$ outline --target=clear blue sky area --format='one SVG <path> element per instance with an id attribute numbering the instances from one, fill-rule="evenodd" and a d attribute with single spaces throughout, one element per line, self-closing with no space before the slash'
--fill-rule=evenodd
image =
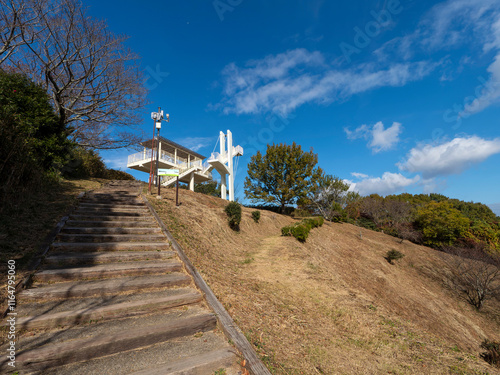
<path id="1" fill-rule="evenodd" d="M 306 150 L 313 148 L 319 157 L 319 164 L 326 172 L 348 180 L 360 194 L 424 193 L 437 192 L 451 197 L 490 204 L 500 213 L 500 2 L 496 0 L 413 1 L 406 0 L 354 1 L 349 2 L 312 0 L 264 1 L 260 0 L 108 1 L 85 0 L 91 15 L 107 19 L 110 29 L 116 33 L 130 35 L 127 45 L 141 56 L 151 103 L 144 111 L 143 131 L 150 137 L 153 131 L 149 113 L 159 106 L 171 115 L 171 122 L 162 128 L 162 135 L 208 156 L 213 150 L 220 130 L 232 130 L 235 144 L 243 146 L 246 154 L 240 158 L 236 181 L 236 195 L 244 200 L 243 183 L 249 158 L 258 150 L 264 151 L 268 143 L 298 143 Z M 108 166 L 125 170 L 141 180 L 147 180 L 147 174 L 126 169 L 127 155 L 133 151 L 121 150 L 101 153 Z"/>

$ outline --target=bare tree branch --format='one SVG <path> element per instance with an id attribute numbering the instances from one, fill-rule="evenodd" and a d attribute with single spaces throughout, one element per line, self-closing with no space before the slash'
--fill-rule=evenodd
<path id="1" fill-rule="evenodd" d="M 35 15 L 37 25 L 16 34 L 22 42 L 15 51 L 9 53 L 7 61 L 32 79 L 45 87 L 51 96 L 53 105 L 62 122 L 67 126 L 69 137 L 79 144 L 88 147 L 106 149 L 132 146 L 138 139 L 132 130 L 141 121 L 139 111 L 145 104 L 147 93 L 143 85 L 142 72 L 139 68 L 139 57 L 124 46 L 126 37 L 113 34 L 108 28 L 105 22 L 93 19 L 86 14 L 86 10 L 78 0 L 49 0 L 30 3 L 27 13 Z"/>
<path id="2" fill-rule="evenodd" d="M 442 249 L 448 254 L 443 257 L 448 266 L 450 276 L 448 281 L 451 288 L 463 296 L 466 301 L 478 309 L 482 307 L 485 301 L 499 295 L 500 291 L 500 260 L 497 256 L 493 256 L 486 253 L 484 249 L 478 245 L 474 248 L 466 248 L 450 247 Z"/>

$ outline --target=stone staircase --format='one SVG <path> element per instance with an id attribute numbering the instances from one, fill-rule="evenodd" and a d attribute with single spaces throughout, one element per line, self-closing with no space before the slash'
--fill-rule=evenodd
<path id="1" fill-rule="evenodd" d="M 5 362 L 0 362 L 0 373 L 39 374 L 201 374 L 224 373 L 228 375 L 241 373 L 236 352 L 218 328 L 216 317 L 208 307 L 164 235 L 139 195 L 140 184 L 132 182 L 115 182 L 83 198 L 78 207 L 69 217 L 44 260 L 42 267 L 34 276 L 32 285 L 18 294 L 17 318 L 16 369 L 9 368 Z M 0 349 L 6 353 L 5 345 Z"/>

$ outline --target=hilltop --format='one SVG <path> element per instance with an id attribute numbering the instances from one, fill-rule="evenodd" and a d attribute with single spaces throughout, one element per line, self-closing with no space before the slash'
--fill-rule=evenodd
<path id="1" fill-rule="evenodd" d="M 450 255 L 406 241 L 402 243 L 393 237 L 349 224 L 329 223 L 312 230 L 306 243 L 302 244 L 292 237 L 281 237 L 281 227 L 294 223 L 294 218 L 262 210 L 260 223 L 254 223 L 250 214 L 254 209 L 244 208 L 239 233 L 229 229 L 224 209 L 226 202 L 218 198 L 184 190 L 180 192 L 181 205 L 175 208 L 175 189 L 163 189 L 161 201 L 152 196 L 150 200 L 174 236 L 253 345 L 271 371 L 277 374 L 387 374 L 498 374 L 499 370 L 489 365 L 480 358 L 480 344 L 485 339 L 500 340 L 500 300 L 489 300 L 479 312 L 446 287 L 445 257 Z M 383 258 L 391 248 L 404 253 L 405 257 L 392 266 Z"/>

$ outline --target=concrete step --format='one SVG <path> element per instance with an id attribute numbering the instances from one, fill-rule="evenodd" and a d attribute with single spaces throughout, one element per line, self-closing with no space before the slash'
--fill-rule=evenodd
<path id="1" fill-rule="evenodd" d="M 118 194 L 111 192 L 106 192 L 108 193 L 102 192 L 104 193 L 97 193 L 91 194 L 86 198 L 89 200 L 106 200 L 123 201 L 123 202 L 130 201 L 136 201 L 140 200 L 140 197 L 136 194 L 132 194 L 126 193 L 122 194 Z"/>
<path id="2" fill-rule="evenodd" d="M 125 318 L 141 315 L 156 313 L 176 307 L 193 304 L 202 301 L 202 295 L 194 289 L 188 289 L 181 293 L 170 295 L 166 294 L 147 298 L 147 296 L 139 300 L 121 302 L 110 304 L 89 304 L 83 308 L 57 312 L 49 312 L 36 315 L 20 317 L 16 320 L 16 326 L 21 329 L 48 328 L 53 328 L 61 326 L 75 325 L 98 320 Z"/>
<path id="3" fill-rule="evenodd" d="M 166 240 L 166 236 L 161 233 L 147 234 L 75 234 L 61 233 L 57 236 L 57 240 L 61 242 L 87 242 L 91 243 L 110 242 L 121 242 L 125 241 L 132 242 L 158 242 Z"/>
<path id="4" fill-rule="evenodd" d="M 83 242 L 79 243 L 71 242 L 56 242 L 51 245 L 52 249 L 57 252 L 65 251 L 76 252 L 86 252 L 109 251 L 134 251 L 157 250 L 168 250 L 170 246 L 168 242 L 105 242 L 99 243 Z"/>
<path id="5" fill-rule="evenodd" d="M 145 204 L 141 198 L 133 199 L 121 199 L 105 198 L 101 199 L 95 198 L 82 198 L 80 201 L 81 204 L 100 205 L 108 205 L 119 206 L 123 205 L 136 206 L 144 206 Z"/>
<path id="6" fill-rule="evenodd" d="M 113 209 L 117 208 L 124 209 L 128 209 L 135 210 L 133 209 L 142 210 L 149 210 L 145 204 L 143 203 L 139 203 L 131 205 L 129 204 L 115 204 L 107 202 L 99 203 L 80 202 L 79 206 L 80 208 L 99 209 Z"/>
<path id="7" fill-rule="evenodd" d="M 37 282 L 62 281 L 82 279 L 101 278 L 108 278 L 118 276 L 138 276 L 156 274 L 163 274 L 171 272 L 178 272 L 182 270 L 182 263 L 176 260 L 163 260 L 161 261 L 139 261 L 133 262 L 111 263 L 96 265 L 92 265 L 84 267 L 59 268 L 55 269 L 48 269 L 38 272 L 34 276 L 34 280 Z"/>
<path id="8" fill-rule="evenodd" d="M 161 229 L 157 227 L 141 227 L 131 228 L 109 227 L 93 227 L 89 228 L 81 227 L 63 227 L 60 233 L 69 234 L 148 234 L 161 233 Z"/>
<path id="9" fill-rule="evenodd" d="M 108 220 L 94 220 L 90 221 L 74 220 L 68 220 L 66 223 L 67 226 L 72 227 L 118 227 L 122 228 L 143 227 L 153 227 L 158 228 L 158 223 L 151 218 L 145 218 L 142 220 L 133 221 L 129 220 L 128 221 L 118 220 L 114 221 Z"/>
<path id="10" fill-rule="evenodd" d="M 118 375 L 130 374 L 132 372 L 147 369 L 152 369 L 163 364 L 173 364 L 185 360 L 190 357 L 201 355 L 208 352 L 219 350 L 228 350 L 229 348 L 226 340 L 222 335 L 212 332 L 206 332 L 195 335 L 180 337 L 143 348 L 118 353 L 104 357 L 91 359 L 87 361 L 50 369 L 50 375 L 84 375 L 95 374 Z M 222 366 L 213 371 L 195 372 L 184 372 L 183 375 L 213 375 L 215 371 L 219 370 Z M 242 374 L 237 369 L 227 368 L 226 375 L 233 375 Z M 163 375 L 168 374 L 163 372 L 156 372 L 149 370 L 148 375 Z"/>
<path id="11" fill-rule="evenodd" d="M 134 211 L 127 210 L 123 210 L 115 209 L 117 210 L 105 209 L 106 210 L 95 209 L 79 208 L 74 211 L 74 215 L 104 216 L 146 216 L 144 215 L 150 216 L 149 211 L 141 210 L 132 210 Z"/>
<path id="12" fill-rule="evenodd" d="M 24 370 L 37 371 L 49 369 L 66 364 L 78 362 L 152 345 L 179 337 L 189 336 L 199 332 L 206 332 L 214 329 L 216 325 L 216 317 L 211 313 L 199 311 L 195 314 L 191 314 L 178 317 L 170 316 L 168 320 L 161 315 L 144 318 L 138 318 L 107 322 L 79 328 L 71 328 L 67 330 L 44 334 L 21 346 L 24 350 L 16 355 L 16 370 L 20 369 Z M 40 348 L 36 345 L 40 339 L 51 344 Z M 46 340 L 54 336 L 58 339 Z"/>
<path id="13" fill-rule="evenodd" d="M 228 347 L 223 349 L 208 352 L 171 363 L 167 363 L 162 365 L 141 370 L 130 373 L 130 375 L 146 375 L 157 374 L 180 375 L 186 374 L 195 375 L 201 375 L 212 374 L 219 370 L 234 366 L 238 360 L 234 350 Z M 225 371 L 226 375 L 229 372 Z"/>
<path id="14" fill-rule="evenodd" d="M 161 288 L 179 286 L 186 286 L 190 284 L 191 280 L 189 276 L 185 274 L 177 272 L 165 275 L 143 276 L 122 277 L 112 279 L 89 281 L 75 281 L 59 283 L 52 285 L 37 285 L 33 288 L 24 290 L 19 293 L 21 298 L 35 300 L 58 298 L 84 297 L 88 296 L 108 294 L 116 294 L 121 292 L 134 291 L 140 291 L 147 289 Z"/>
<path id="15" fill-rule="evenodd" d="M 16 310 L 18 317 L 37 316 L 48 314 L 61 313 L 73 310 L 87 310 L 96 307 L 107 307 L 117 304 L 147 300 L 154 300 L 168 297 L 172 297 L 193 292 L 193 287 L 179 287 L 171 288 L 167 287 L 147 290 L 139 293 L 134 291 L 112 294 L 107 294 L 77 298 L 58 299 L 34 301 L 27 301 L 19 298 Z"/>
<path id="16" fill-rule="evenodd" d="M 149 221 L 154 222 L 153 216 L 147 215 L 138 215 L 140 216 L 132 215 L 96 215 L 98 214 L 91 215 L 75 214 L 77 213 L 69 215 L 70 220 L 79 221 Z"/>
<path id="17" fill-rule="evenodd" d="M 176 253 L 172 251 L 129 251 L 127 252 L 100 252 L 84 253 L 86 252 L 78 253 L 52 253 L 44 259 L 44 264 L 59 266 L 70 264 L 94 264 L 107 263 L 121 261 L 140 261 L 158 259 L 166 259 L 174 257 Z"/>

